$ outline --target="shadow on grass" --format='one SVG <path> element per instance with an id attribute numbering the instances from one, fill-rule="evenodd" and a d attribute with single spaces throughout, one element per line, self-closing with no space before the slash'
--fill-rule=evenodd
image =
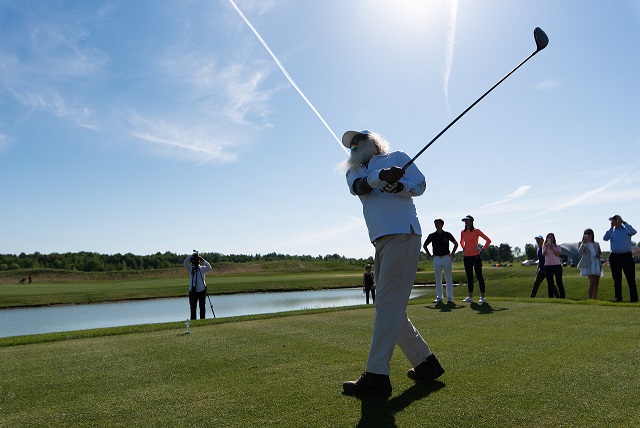
<path id="1" fill-rule="evenodd" d="M 479 303 L 474 302 L 470 304 L 470 308 L 478 312 L 478 314 L 490 314 L 503 311 L 508 310 L 508 308 L 495 308 L 493 307 L 488 303 L 479 304 Z"/>
<path id="2" fill-rule="evenodd" d="M 491 314 L 497 312 L 508 310 L 508 308 L 504 307 L 497 308 L 492 306 L 488 303 L 479 304 L 475 302 L 471 302 L 469 307 L 473 310 L 477 311 L 479 315 L 480 314 Z M 436 304 L 424 306 L 426 310 L 427 309 L 434 310 L 438 310 L 441 312 L 451 312 L 455 310 L 463 309 L 467 307 L 466 305 L 461 305 L 453 303 L 448 303 L 440 302 Z"/>
<path id="3" fill-rule="evenodd" d="M 450 312 L 457 309 L 462 309 L 466 307 L 466 306 L 453 303 L 449 303 L 439 302 L 439 303 L 432 305 L 428 305 L 424 307 L 427 309 L 434 310 L 438 310 L 441 312 Z"/>
<path id="4" fill-rule="evenodd" d="M 358 397 L 361 401 L 361 418 L 357 426 L 361 428 L 368 427 L 396 427 L 394 415 L 403 410 L 414 402 L 420 400 L 445 387 L 445 384 L 439 381 L 431 381 L 429 382 L 418 382 L 397 396 L 390 399 L 383 397 Z"/>

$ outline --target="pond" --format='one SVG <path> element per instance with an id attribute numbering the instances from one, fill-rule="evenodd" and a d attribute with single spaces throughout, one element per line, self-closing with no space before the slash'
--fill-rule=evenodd
<path id="1" fill-rule="evenodd" d="M 0 337 L 80 330 L 131 325 L 174 322 L 184 323 L 189 316 L 188 297 L 179 298 L 157 299 L 81 305 L 68 305 L 30 308 L 0 309 Z M 262 293 L 255 293 L 211 296 L 211 302 L 217 318 L 298 310 L 347 306 L 365 304 L 365 298 L 361 288 L 350 288 L 310 291 Z M 417 297 L 427 292 L 427 287 L 414 287 L 411 297 Z M 208 300 L 206 318 L 213 318 Z"/>

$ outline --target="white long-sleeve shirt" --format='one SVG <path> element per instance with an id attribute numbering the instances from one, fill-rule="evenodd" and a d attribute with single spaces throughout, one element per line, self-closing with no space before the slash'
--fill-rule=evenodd
<path id="1" fill-rule="evenodd" d="M 206 287 L 205 279 L 205 274 L 212 269 L 211 265 L 205 260 L 198 268 L 198 270 L 193 270 L 192 266 L 190 262 L 191 258 L 191 254 L 184 260 L 184 264 L 187 270 L 190 274 L 190 278 L 189 291 L 193 291 L 194 283 L 195 285 L 195 291 L 198 292 L 204 291 Z"/>
<path id="2" fill-rule="evenodd" d="M 369 194 L 359 196 L 363 205 L 363 212 L 369 233 L 369 237 L 372 242 L 383 236 L 393 234 L 422 234 L 414 203 L 412 198 L 423 194 L 426 188 L 426 179 L 414 163 L 407 168 L 403 177 L 399 181 L 405 186 L 400 193 L 389 193 L 381 192 L 380 186 L 386 182 L 369 182 L 370 186 L 377 185 Z M 354 181 L 359 178 L 367 178 L 373 171 L 377 171 L 394 166 L 402 167 L 411 159 L 408 155 L 400 151 L 385 154 L 373 156 L 366 167 L 362 166 L 351 168 L 347 171 L 346 179 L 351 193 L 355 195 L 353 188 Z M 373 174 L 374 178 L 379 175 Z"/>

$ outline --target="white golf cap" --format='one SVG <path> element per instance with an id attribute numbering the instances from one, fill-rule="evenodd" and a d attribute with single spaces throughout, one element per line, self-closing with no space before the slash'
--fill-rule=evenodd
<path id="1" fill-rule="evenodd" d="M 350 149 L 351 147 L 351 143 L 354 137 L 359 134 L 367 135 L 371 134 L 369 130 L 364 130 L 360 131 L 349 131 L 345 132 L 342 138 L 342 143 L 346 148 Z"/>
<path id="2" fill-rule="evenodd" d="M 540 239 L 544 240 L 544 238 L 540 235 L 537 236 L 533 239 L 537 240 Z"/>

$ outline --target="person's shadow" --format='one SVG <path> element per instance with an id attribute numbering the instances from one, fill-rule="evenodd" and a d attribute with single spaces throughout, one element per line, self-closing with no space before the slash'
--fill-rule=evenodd
<path id="1" fill-rule="evenodd" d="M 496 308 L 493 307 L 488 303 L 479 304 L 479 303 L 474 302 L 470 304 L 470 308 L 473 310 L 477 311 L 479 315 L 483 315 L 490 314 L 497 312 L 508 310 L 506 307 Z"/>
<path id="2" fill-rule="evenodd" d="M 425 381 L 421 382 L 417 382 L 398 396 L 389 400 L 385 397 L 366 396 L 358 397 L 361 401 L 361 418 L 356 426 L 360 428 L 383 427 L 396 427 L 394 416 L 414 402 L 427 397 L 432 393 L 446 386 L 445 384 L 439 381 Z"/>
<path id="3" fill-rule="evenodd" d="M 464 305 L 459 305 L 455 303 L 448 303 L 440 302 L 435 304 L 430 306 L 430 305 L 425 306 L 426 309 L 437 310 L 441 312 L 450 312 L 453 310 L 466 308 L 465 307 Z"/>

